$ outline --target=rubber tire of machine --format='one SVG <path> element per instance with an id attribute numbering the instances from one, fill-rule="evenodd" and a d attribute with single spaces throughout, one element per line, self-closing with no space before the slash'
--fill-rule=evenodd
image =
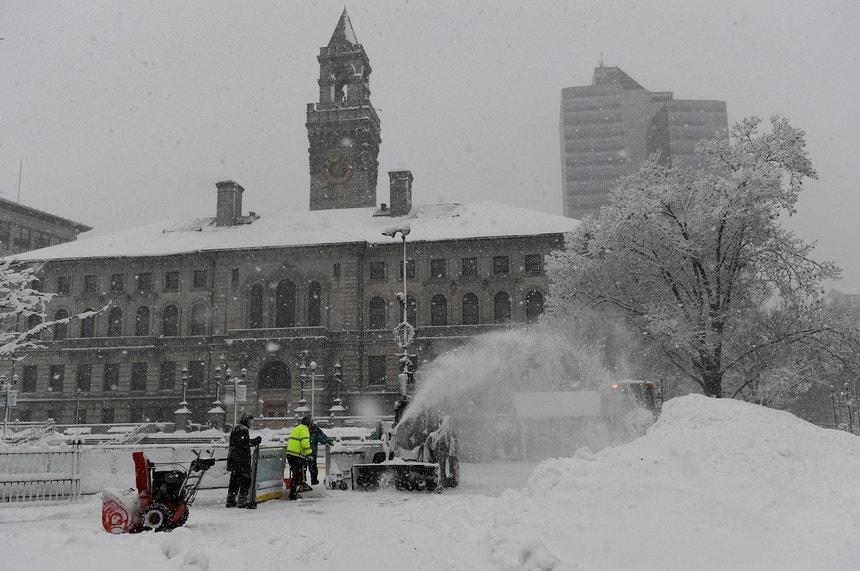
<path id="1" fill-rule="evenodd" d="M 165 531 L 171 528 L 170 522 L 172 517 L 170 510 L 163 503 L 155 502 L 148 506 L 142 515 L 142 523 L 143 527 L 155 531 Z"/>

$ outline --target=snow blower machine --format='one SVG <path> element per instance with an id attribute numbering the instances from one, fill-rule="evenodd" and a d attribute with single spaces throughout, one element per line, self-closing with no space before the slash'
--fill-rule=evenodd
<path id="1" fill-rule="evenodd" d="M 168 531 L 181 526 L 187 522 L 189 515 L 189 508 L 195 498 L 204 474 L 215 464 L 214 452 L 210 451 L 208 457 L 201 458 L 200 452 L 195 450 L 195 459 L 187 466 L 176 462 L 156 463 L 147 459 L 142 451 L 133 452 L 137 490 L 131 489 L 124 491 L 104 490 L 103 495 L 102 522 L 104 529 L 111 533 L 134 533 L 146 530 L 159 531 Z"/>
<path id="2" fill-rule="evenodd" d="M 441 492 L 443 488 L 453 488 L 459 484 L 459 466 L 456 450 L 456 441 L 450 417 L 423 411 L 400 420 L 395 414 L 397 422 L 393 429 L 383 436 L 383 451 L 375 454 L 372 463 L 352 465 L 352 488 L 359 490 L 375 490 L 381 487 L 393 487 L 399 490 L 436 491 Z"/>

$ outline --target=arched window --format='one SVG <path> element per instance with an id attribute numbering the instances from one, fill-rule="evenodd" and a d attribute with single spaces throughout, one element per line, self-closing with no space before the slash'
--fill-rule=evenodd
<path id="1" fill-rule="evenodd" d="M 494 323 L 504 323 L 510 321 L 511 315 L 511 307 L 509 295 L 505 292 L 498 292 L 494 297 Z"/>
<path id="2" fill-rule="evenodd" d="M 412 326 L 417 326 L 417 306 L 415 298 L 411 295 L 407 295 L 406 302 L 406 306 L 407 320 Z M 400 308 L 400 322 L 404 321 L 403 320 L 403 306 L 401 303 Z"/>
<path id="3" fill-rule="evenodd" d="M 479 325 L 479 304 L 477 295 L 473 293 L 467 293 L 462 300 L 462 325 Z"/>
<path id="4" fill-rule="evenodd" d="M 248 324 L 248 329 L 258 329 L 263 327 L 264 287 L 260 284 L 256 284 L 251 287 L 249 299 Z"/>
<path id="5" fill-rule="evenodd" d="M 95 336 L 95 314 L 87 316 L 81 319 L 80 324 L 80 338 L 91 338 Z M 92 312 L 95 311 L 91 308 L 87 308 L 84 312 Z"/>
<path id="6" fill-rule="evenodd" d="M 447 313 L 447 299 L 442 294 L 436 294 L 431 300 L 431 326 L 444 326 L 448 324 Z"/>
<path id="7" fill-rule="evenodd" d="M 68 322 L 63 320 L 68 320 L 69 316 L 68 311 L 61 309 L 55 313 L 53 318 L 55 322 L 53 329 L 53 338 L 55 341 L 67 339 L 68 334 Z"/>
<path id="8" fill-rule="evenodd" d="M 140 306 L 136 312 L 135 325 L 135 336 L 148 336 L 150 333 L 150 309 L 146 306 Z"/>
<path id="9" fill-rule="evenodd" d="M 258 385 L 259 389 L 289 389 L 291 386 L 291 375 L 288 366 L 280 361 L 270 361 L 261 368 L 257 376 Z"/>
<path id="10" fill-rule="evenodd" d="M 276 312 L 275 327 L 296 327 L 296 288 L 294 283 L 289 280 L 283 280 L 278 285 L 276 291 Z"/>
<path id="11" fill-rule="evenodd" d="M 162 336 L 167 337 L 174 337 L 179 335 L 179 308 L 175 305 L 171 304 L 164 308 L 162 316 Z"/>
<path id="12" fill-rule="evenodd" d="M 28 317 L 27 324 L 27 329 L 31 330 L 39 326 L 42 322 L 42 317 L 37 314 L 32 314 Z M 40 330 L 30 336 L 34 339 L 42 339 L 41 330 Z"/>
<path id="13" fill-rule="evenodd" d="M 197 303 L 191 307 L 190 316 L 190 335 L 195 336 L 205 335 L 208 333 L 210 317 L 209 307 L 203 303 Z"/>
<path id="14" fill-rule="evenodd" d="M 122 336 L 122 309 L 115 307 L 110 310 L 107 331 L 107 337 L 117 337 Z"/>
<path id="15" fill-rule="evenodd" d="M 321 326 L 321 286 L 319 282 L 314 281 L 309 284 L 308 293 L 308 326 Z"/>
<path id="16" fill-rule="evenodd" d="M 533 322 L 537 320 L 539 316 L 543 313 L 544 297 L 542 293 L 536 290 L 531 290 L 526 297 L 526 322 Z"/>
<path id="17" fill-rule="evenodd" d="M 375 297 L 370 300 L 369 313 L 369 323 L 368 325 L 369 329 L 384 329 L 385 327 L 386 303 L 384 299 L 380 297 Z"/>

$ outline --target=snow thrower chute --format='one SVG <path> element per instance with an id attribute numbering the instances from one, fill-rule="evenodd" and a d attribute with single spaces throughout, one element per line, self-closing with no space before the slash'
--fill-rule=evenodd
<path id="1" fill-rule="evenodd" d="M 133 455 L 137 491 L 130 489 L 121 491 L 104 489 L 103 496 L 102 523 L 105 530 L 111 533 L 134 533 L 149 529 L 155 531 L 168 531 L 185 524 L 189 516 L 189 508 L 195 498 L 204 474 L 215 464 L 214 452 L 210 451 L 208 457 L 201 458 L 199 451 L 194 451 L 195 457 L 187 468 L 179 463 L 157 463 L 147 460 L 143 452 L 137 450 Z"/>

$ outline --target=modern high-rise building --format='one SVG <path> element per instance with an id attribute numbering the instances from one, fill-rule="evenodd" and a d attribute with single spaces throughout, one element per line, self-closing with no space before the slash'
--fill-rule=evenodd
<path id="1" fill-rule="evenodd" d="M 560 124 L 560 134 L 564 215 L 578 219 L 586 215 L 596 215 L 603 204 L 612 185 L 622 176 L 636 172 L 645 158 L 658 152 L 662 160 L 673 166 L 696 166 L 700 160 L 693 151 L 696 143 L 703 139 L 728 136 L 726 102 L 711 100 L 676 100 L 671 92 L 649 92 L 618 67 L 601 66 L 594 69 L 592 85 L 571 87 L 562 89 Z"/>

